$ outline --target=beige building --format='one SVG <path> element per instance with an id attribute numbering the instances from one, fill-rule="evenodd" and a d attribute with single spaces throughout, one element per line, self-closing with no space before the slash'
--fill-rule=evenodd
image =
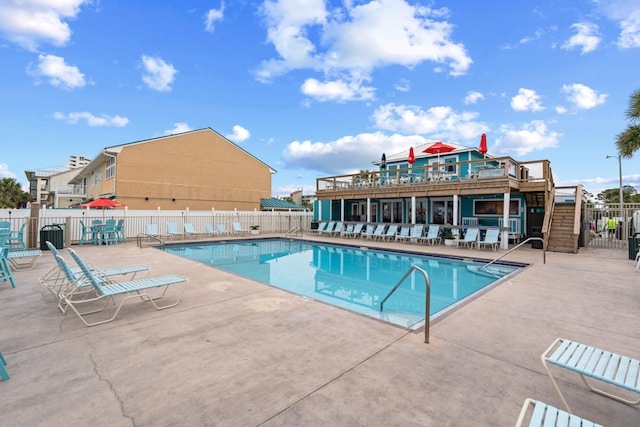
<path id="1" fill-rule="evenodd" d="M 261 199 L 271 197 L 271 178 L 275 170 L 249 153 L 210 128 L 119 145 L 104 148 L 73 180 L 72 184 L 86 183 L 88 200 L 104 197 L 114 197 L 132 209 L 186 209 L 201 210 L 210 209 L 229 210 L 236 209 L 244 211 L 260 209 Z"/>

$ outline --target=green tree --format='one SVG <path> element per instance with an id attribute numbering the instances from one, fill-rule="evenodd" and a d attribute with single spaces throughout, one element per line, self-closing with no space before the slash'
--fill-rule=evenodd
<path id="1" fill-rule="evenodd" d="M 31 201 L 31 197 L 29 193 L 23 191 L 20 185 L 15 178 L 4 178 L 0 180 L 0 208 L 19 208 L 23 203 Z"/>
<path id="2" fill-rule="evenodd" d="M 617 136 L 616 144 L 620 155 L 624 158 L 632 158 L 634 153 L 640 148 L 640 89 L 636 89 L 630 97 L 629 106 L 625 114 L 630 123 L 625 131 Z"/>
<path id="3" fill-rule="evenodd" d="M 601 192 L 597 195 L 597 199 L 605 203 L 620 203 L 619 188 L 613 188 L 611 189 L 607 189 Z M 638 201 L 638 196 L 637 191 L 634 186 L 627 185 L 623 185 L 623 203 L 633 203 Z"/>

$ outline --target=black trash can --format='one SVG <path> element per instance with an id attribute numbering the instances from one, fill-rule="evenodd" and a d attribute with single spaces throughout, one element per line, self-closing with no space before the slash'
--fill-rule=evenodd
<path id="1" fill-rule="evenodd" d="M 48 241 L 57 249 L 63 249 L 64 245 L 64 236 L 62 227 L 59 225 L 53 224 L 55 225 L 48 225 L 41 228 L 40 233 L 40 250 L 49 250 L 48 246 L 46 245 L 46 241 Z"/>
<path id="2" fill-rule="evenodd" d="M 543 236 L 541 227 L 532 227 L 532 231 L 530 236 L 528 237 L 537 237 L 542 238 Z M 539 240 L 532 240 L 531 243 L 531 248 L 536 249 L 543 249 L 543 242 Z"/>
<path id="3" fill-rule="evenodd" d="M 310 229 L 313 230 L 317 230 L 319 225 L 319 222 L 314 220 L 310 222 Z"/>

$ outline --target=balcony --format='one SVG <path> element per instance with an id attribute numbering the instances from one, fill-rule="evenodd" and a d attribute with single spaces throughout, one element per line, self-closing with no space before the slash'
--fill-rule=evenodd
<path id="1" fill-rule="evenodd" d="M 518 162 L 509 157 L 503 157 L 423 166 L 326 177 L 317 179 L 317 190 L 316 195 L 318 199 L 406 197 L 413 195 L 424 196 L 444 196 L 453 194 L 472 195 L 511 192 L 536 192 L 551 189 L 553 181 L 549 161 Z"/>

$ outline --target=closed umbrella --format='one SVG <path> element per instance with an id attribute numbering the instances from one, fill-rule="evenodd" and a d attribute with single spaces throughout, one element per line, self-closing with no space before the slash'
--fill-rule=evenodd
<path id="1" fill-rule="evenodd" d="M 487 146 L 487 141 L 486 134 L 483 133 L 481 137 L 481 139 L 479 149 L 478 151 L 484 156 L 488 151 Z"/>
<path id="2" fill-rule="evenodd" d="M 382 154 L 381 163 L 381 169 L 387 168 L 386 167 L 386 157 L 385 153 Z"/>
<path id="3" fill-rule="evenodd" d="M 412 165 L 416 160 L 413 148 L 412 146 L 409 151 L 408 159 L 407 160 L 410 165 Z"/>

